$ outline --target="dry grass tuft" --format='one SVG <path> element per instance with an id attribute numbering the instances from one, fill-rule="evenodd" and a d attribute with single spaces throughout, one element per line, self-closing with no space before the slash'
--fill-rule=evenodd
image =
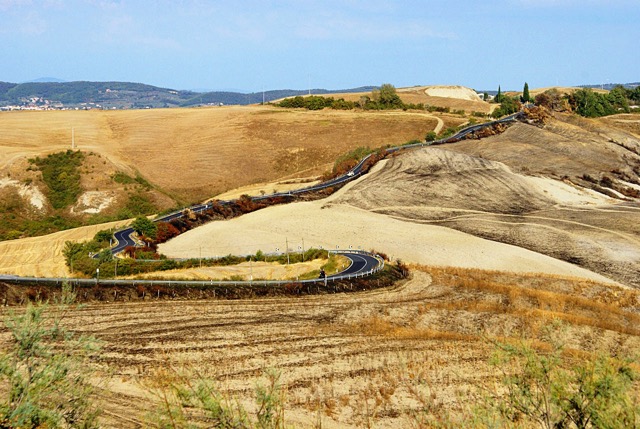
<path id="1" fill-rule="evenodd" d="M 640 292 L 587 280 L 552 275 L 516 274 L 503 272 L 449 267 L 426 267 L 413 265 L 413 269 L 428 273 L 436 284 L 452 288 L 464 294 L 465 299 L 424 303 L 422 312 L 435 309 L 481 313 L 508 314 L 520 319 L 531 328 L 537 329 L 541 323 L 557 320 L 562 320 L 572 325 L 584 325 L 636 336 L 640 334 Z"/>

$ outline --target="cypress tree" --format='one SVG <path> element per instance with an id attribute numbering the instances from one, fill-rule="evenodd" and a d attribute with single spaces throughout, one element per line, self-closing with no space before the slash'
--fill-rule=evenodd
<path id="1" fill-rule="evenodd" d="M 529 87 L 527 82 L 525 82 L 523 91 L 522 102 L 528 102 L 531 100 L 529 91 Z"/>
<path id="2" fill-rule="evenodd" d="M 499 84 L 498 92 L 495 98 L 496 103 L 500 103 L 502 100 L 501 88 Z"/>

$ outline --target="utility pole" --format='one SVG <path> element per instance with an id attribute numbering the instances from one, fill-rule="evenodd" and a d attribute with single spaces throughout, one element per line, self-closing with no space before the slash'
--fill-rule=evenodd
<path id="1" fill-rule="evenodd" d="M 286 245 L 285 249 L 287 257 L 287 265 L 289 265 L 290 261 L 289 257 L 288 244 L 288 238 L 286 238 Z"/>
<path id="2" fill-rule="evenodd" d="M 302 261 L 305 262 L 305 253 L 304 238 L 302 238 Z"/>

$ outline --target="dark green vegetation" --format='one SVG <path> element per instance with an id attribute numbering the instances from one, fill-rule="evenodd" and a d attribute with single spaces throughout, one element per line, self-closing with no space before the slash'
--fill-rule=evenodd
<path id="1" fill-rule="evenodd" d="M 57 306 L 51 306 L 40 302 L 29 304 L 21 313 L 11 313 L 4 319 L 4 324 L 10 335 L 7 347 L 0 353 L 0 428 L 81 428 L 86 429 L 98 427 L 97 419 L 99 410 L 93 403 L 92 395 L 95 388 L 89 382 L 94 373 L 88 363 L 99 350 L 97 341 L 91 337 L 77 335 L 63 327 L 61 323 L 75 297 L 67 285 L 63 285 L 62 300 Z"/>
<path id="2" fill-rule="evenodd" d="M 30 208 L 18 194 L 16 191 L 10 193 L 9 197 L 0 199 L 0 240 L 9 240 L 33 236 L 39 236 L 63 230 L 80 227 L 85 223 L 77 219 L 72 219 L 58 215 L 46 216 L 40 216 L 36 215 L 32 217 Z"/>
<path id="3" fill-rule="evenodd" d="M 590 89 L 581 89 L 576 91 L 568 96 L 568 101 L 576 113 L 586 117 L 599 117 L 623 112 L 630 113 L 629 101 L 640 103 L 640 86 L 632 91 L 619 86 L 613 89 L 607 94 L 596 93 Z"/>
<path id="4" fill-rule="evenodd" d="M 520 98 L 518 97 L 510 97 L 505 95 L 501 95 L 500 107 L 496 109 L 491 113 L 494 118 L 498 118 L 515 113 L 519 111 L 521 107 Z"/>
<path id="5" fill-rule="evenodd" d="M 523 90 L 523 94 L 521 97 L 521 101 L 524 103 L 530 102 L 531 100 L 528 83 L 525 82 Z"/>
<path id="6" fill-rule="evenodd" d="M 333 97 L 309 96 L 305 97 L 299 96 L 285 99 L 275 105 L 286 108 L 305 108 L 309 110 L 321 110 L 325 108 L 329 108 L 339 110 L 350 110 L 358 108 L 365 110 L 385 110 L 389 109 L 418 110 L 424 110 L 425 106 L 421 103 L 417 104 L 408 104 L 403 102 L 397 94 L 396 89 L 393 85 L 386 83 L 373 90 L 370 96 L 362 96 L 358 102 L 344 100 L 343 98 L 335 99 Z"/>
<path id="7" fill-rule="evenodd" d="M 7 105 L 28 105 L 34 97 L 39 100 L 34 104 L 54 106 L 59 103 L 67 107 L 79 107 L 84 108 L 88 104 L 95 108 L 135 108 L 184 107 L 211 104 L 238 104 L 243 105 L 260 103 L 264 101 L 269 101 L 289 96 L 307 93 L 308 90 L 278 90 L 250 93 L 243 93 L 219 91 L 201 93 L 192 91 L 180 91 L 137 83 L 121 82 L 93 82 L 79 81 L 77 82 L 35 82 L 18 84 L 4 82 L 0 82 L 0 106 Z M 338 90 L 331 90 L 313 89 L 314 93 L 330 93 L 369 91 L 374 87 L 363 87 L 354 89 Z"/>
<path id="8" fill-rule="evenodd" d="M 608 93 L 598 93 L 589 88 L 584 88 L 577 90 L 570 94 L 562 94 L 558 91 L 554 89 L 549 90 L 537 95 L 535 98 L 536 105 L 540 105 L 555 111 L 572 111 L 584 117 L 598 117 L 622 113 L 628 113 L 633 111 L 629 105 L 640 105 L 640 86 L 633 89 L 629 89 L 622 86 L 616 86 Z"/>
<path id="9" fill-rule="evenodd" d="M 62 209 L 76 202 L 82 191 L 80 183 L 81 176 L 79 170 L 84 158 L 84 154 L 79 151 L 69 151 L 51 154 L 44 158 L 37 157 L 28 161 L 38 167 L 42 175 L 42 179 L 49 189 L 48 196 L 54 209 Z"/>

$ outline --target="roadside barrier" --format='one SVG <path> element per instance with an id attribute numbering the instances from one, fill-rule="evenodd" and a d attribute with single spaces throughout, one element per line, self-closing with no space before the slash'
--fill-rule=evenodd
<path id="1" fill-rule="evenodd" d="M 382 257 L 365 251 L 332 251 L 329 253 L 346 254 L 362 254 L 375 258 L 378 262 L 376 266 L 370 270 L 348 274 L 340 274 L 332 275 L 322 278 L 299 280 L 248 280 L 244 281 L 232 280 L 190 280 L 142 280 L 108 279 L 50 278 L 41 278 L 12 276 L 0 277 L 0 282 L 18 285 L 29 285 L 36 286 L 41 285 L 60 286 L 64 283 L 79 287 L 90 287 L 98 285 L 107 286 L 134 286 L 138 285 L 153 286 L 179 286 L 190 287 L 225 286 L 245 286 L 249 285 L 280 286 L 291 284 L 313 284 L 353 279 L 369 276 L 382 270 L 385 265 Z"/>

